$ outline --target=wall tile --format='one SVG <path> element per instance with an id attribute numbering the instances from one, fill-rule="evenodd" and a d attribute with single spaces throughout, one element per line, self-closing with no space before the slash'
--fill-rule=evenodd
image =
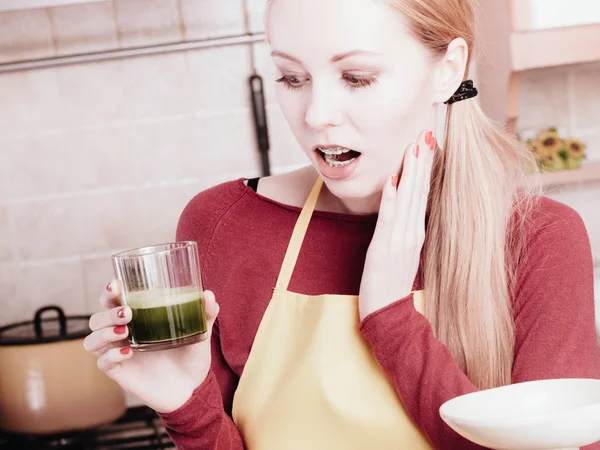
<path id="1" fill-rule="evenodd" d="M 8 189 L 0 195 L 6 194 L 7 198 L 13 200 L 32 196 L 49 195 L 87 188 L 92 184 L 98 186 L 98 179 L 95 184 L 91 177 L 93 172 L 85 156 L 85 149 L 75 148 L 72 142 L 72 138 L 63 133 L 57 133 L 38 136 L 31 136 L 27 138 L 7 140 L 7 144 L 3 149 L 3 156 L 6 160 L 8 172 L 19 173 L 19 176 L 9 175 L 7 181 Z"/>
<path id="2" fill-rule="evenodd" d="M 95 253 L 101 253 L 141 246 L 173 239 L 177 220 L 187 201 L 204 186 L 210 186 L 212 178 L 198 173 L 198 181 L 167 186 L 160 186 L 93 193 L 70 197 L 20 203 L 9 205 L 9 210 L 16 227 L 20 231 L 17 241 L 18 256 L 23 260 L 41 260 L 58 257 L 70 257 Z"/>
<path id="3" fill-rule="evenodd" d="M 16 168 L 15 165 L 16 162 L 10 153 L 11 148 L 17 144 L 13 142 L 17 140 L 0 136 L 0 161 L 0 202 L 6 201 L 14 196 L 14 188 Z"/>
<path id="4" fill-rule="evenodd" d="M 530 71 L 522 74 L 522 83 L 520 89 L 520 100 L 519 104 L 520 112 L 518 126 L 519 130 L 532 129 L 537 131 L 551 126 L 568 128 L 570 124 L 568 90 L 568 70 L 561 68 Z"/>
<path id="5" fill-rule="evenodd" d="M 72 198 L 61 198 L 49 200 L 42 200 L 11 204 L 7 208 L 15 229 L 19 231 L 16 241 L 17 256 L 22 260 L 49 259 L 59 257 L 71 256 L 80 254 L 86 236 L 85 229 L 81 228 L 81 218 Z"/>
<path id="6" fill-rule="evenodd" d="M 118 37 L 114 11 L 112 2 L 101 2 L 97 3 L 81 4 L 57 7 L 49 9 L 52 25 L 57 54 L 61 55 L 91 52 L 118 48 Z"/>
<path id="7" fill-rule="evenodd" d="M 587 157 L 586 161 L 595 162 L 600 162 L 600 126 L 597 131 L 592 133 L 586 134 L 581 136 L 581 140 L 585 143 L 587 147 L 586 149 Z M 576 132 L 574 135 L 580 137 Z"/>
<path id="8" fill-rule="evenodd" d="M 276 93 L 276 87 L 277 83 L 275 81 L 277 77 L 276 67 L 270 54 L 271 49 L 267 43 L 262 42 L 253 44 L 253 49 L 256 67 L 257 67 L 257 71 L 263 79 L 263 83 L 265 92 L 266 104 L 277 104 Z"/>
<path id="9" fill-rule="evenodd" d="M 114 0 L 116 12 L 121 47 L 125 48 L 151 45 L 155 44 L 181 41 L 183 37 L 178 4 L 177 0 Z"/>
<path id="10" fill-rule="evenodd" d="M 183 19 L 185 36 L 186 40 L 192 40 L 237 35 L 244 33 L 244 24 L 241 0 L 230 0 L 226 2 L 218 0 L 180 0 Z"/>
<path id="11" fill-rule="evenodd" d="M 105 289 L 107 284 L 115 277 L 114 274 L 111 261 L 111 252 L 99 257 L 100 256 L 87 257 L 83 259 L 84 282 L 86 295 L 86 313 L 92 314 L 104 310 L 101 305 L 99 299 Z"/>
<path id="12" fill-rule="evenodd" d="M 70 129 L 76 129 L 86 126 L 101 126 L 108 123 L 122 121 L 126 116 L 126 107 L 129 103 L 125 96 L 126 88 L 123 79 L 124 67 L 134 60 L 115 60 L 95 63 L 60 67 L 56 69 L 58 84 L 60 91 L 60 103 L 64 109 L 65 117 L 62 124 L 63 128 Z"/>
<path id="13" fill-rule="evenodd" d="M 197 168 L 191 167 L 187 160 L 190 149 L 188 134 L 190 133 L 191 118 L 187 119 L 141 123 L 128 125 L 111 130 L 115 135 L 115 145 L 111 148 L 107 148 L 103 155 L 91 154 L 90 158 L 96 161 L 96 166 L 108 176 L 108 182 L 114 185 L 143 185 L 151 183 L 171 182 L 186 178 L 193 177 L 197 172 Z"/>
<path id="14" fill-rule="evenodd" d="M 41 307 L 51 305 L 58 305 L 69 315 L 84 313 L 86 309 L 82 276 L 82 269 L 80 260 L 72 261 L 56 261 L 17 266 L 17 265 L 1 267 L 0 274 L 0 292 L 3 298 L 10 300 L 3 303 L 3 314 L 0 320 L 6 323 L 16 321 L 31 320 L 36 310 Z"/>
<path id="15" fill-rule="evenodd" d="M 194 110 L 193 89 L 190 85 L 189 75 L 186 69 L 186 55 L 181 52 L 170 53 L 130 59 L 122 62 L 122 81 L 123 89 L 126 94 L 127 101 L 122 113 L 130 120 L 135 120 L 147 118 L 165 117 L 189 113 Z"/>
<path id="16" fill-rule="evenodd" d="M 573 103 L 576 107 L 573 112 L 575 125 L 579 128 L 592 129 L 600 129 L 600 64 L 592 64 L 588 65 L 578 66 L 572 70 L 572 83 Z"/>
<path id="17" fill-rule="evenodd" d="M 19 273 L 19 269 L 17 263 L 0 263 L 0 297 L 2 300 L 2 312 L 0 315 L 0 326 L 20 320 L 25 316 L 25 314 L 22 310 L 25 306 L 16 301 L 17 287 L 17 278 Z"/>
<path id="18" fill-rule="evenodd" d="M 54 50 L 51 24 L 46 10 L 42 9 L 36 9 L 34 10 L 13 11 L 0 13 L 0 63 L 7 62 L 40 58 L 54 56 Z"/>
<path id="19" fill-rule="evenodd" d="M 239 113 L 206 118 L 198 118 L 191 126 L 190 134 L 191 144 L 188 157 L 190 165 L 200 173 L 255 173 L 259 168 L 259 157 L 251 115 L 249 109 Z"/>
<path id="20" fill-rule="evenodd" d="M 266 0 L 247 0 L 250 23 L 250 31 L 254 33 L 265 32 L 265 14 L 267 2 Z"/>
<path id="21" fill-rule="evenodd" d="M 223 111 L 241 107 L 246 107 L 250 105 L 250 90 L 248 80 L 251 74 L 250 59 L 251 45 L 239 45 L 227 47 L 203 49 L 187 52 L 190 82 L 190 90 L 188 94 L 194 103 L 194 110 L 208 112 L 218 110 Z"/>
<path id="22" fill-rule="evenodd" d="M 59 90 L 57 74 L 57 69 L 44 69 L 0 74 L 0 126 L 0 136 L 4 135 L 40 133 L 53 129 L 59 129 L 65 126 L 66 115 L 64 101 Z"/>
<path id="23" fill-rule="evenodd" d="M 0 262 L 12 261 L 13 257 L 13 252 L 12 248 L 14 236 L 10 229 L 8 213 L 6 208 L 4 205 L 0 205 Z"/>

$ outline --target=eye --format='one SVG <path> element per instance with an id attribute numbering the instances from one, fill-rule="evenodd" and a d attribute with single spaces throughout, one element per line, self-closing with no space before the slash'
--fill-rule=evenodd
<path id="1" fill-rule="evenodd" d="M 349 74 L 344 74 L 342 78 L 346 83 L 348 87 L 352 90 L 370 86 L 374 84 L 378 81 L 375 76 L 371 76 L 365 77 Z"/>
<path id="2" fill-rule="evenodd" d="M 287 88 L 291 90 L 296 90 L 300 89 L 305 85 L 308 80 L 297 76 L 283 76 L 275 81 L 283 84 Z"/>

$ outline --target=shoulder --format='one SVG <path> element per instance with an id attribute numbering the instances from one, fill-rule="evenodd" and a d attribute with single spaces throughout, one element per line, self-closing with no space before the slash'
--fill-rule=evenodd
<path id="1" fill-rule="evenodd" d="M 564 283 L 575 283 L 582 279 L 591 282 L 593 269 L 592 254 L 589 236 L 584 223 L 579 213 L 569 206 L 544 196 L 540 196 L 532 199 L 533 203 L 528 213 L 515 223 L 520 223 L 519 239 L 514 240 L 519 245 L 512 251 L 518 266 L 518 277 L 520 286 L 534 278 L 549 287 L 560 280 Z"/>
<path id="2" fill-rule="evenodd" d="M 570 206 L 545 196 L 539 196 L 532 199 L 531 207 L 523 223 L 523 227 L 527 235 L 528 244 L 551 245 L 563 246 L 566 243 L 572 244 L 578 241 L 588 241 L 588 234 L 584 223 L 578 212 Z"/>
<path id="3" fill-rule="evenodd" d="M 267 177 L 260 178 L 257 194 L 247 185 L 245 178 L 240 178 L 215 185 L 195 195 L 187 204 L 180 215 L 177 227 L 177 240 L 194 240 L 203 248 L 208 244 L 215 230 L 225 217 L 240 225 L 240 229 L 244 228 L 241 224 L 265 219 L 264 214 L 273 214 L 276 210 L 301 207 L 311 187 L 314 176 L 309 168 L 303 168 L 297 170 Z M 229 220 L 228 226 L 232 225 Z"/>
<path id="4" fill-rule="evenodd" d="M 177 240 L 193 240 L 198 242 L 200 246 L 208 242 L 221 217 L 234 205 L 243 199 L 248 192 L 248 188 L 244 185 L 244 179 L 237 179 L 218 184 L 204 190 L 194 196 L 187 204 L 184 208 L 179 218 L 177 226 Z"/>

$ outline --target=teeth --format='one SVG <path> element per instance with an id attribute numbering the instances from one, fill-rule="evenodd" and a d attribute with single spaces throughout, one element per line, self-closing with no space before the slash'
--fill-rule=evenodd
<path id="1" fill-rule="evenodd" d="M 326 155 L 340 155 L 344 153 L 347 153 L 351 150 L 346 148 L 340 147 L 337 147 L 333 148 L 329 148 L 327 149 L 319 148 L 320 151 Z"/>
<path id="2" fill-rule="evenodd" d="M 336 159 L 336 155 L 325 155 L 325 160 L 327 164 L 331 167 L 343 167 L 352 163 L 356 158 L 356 157 L 346 161 L 339 161 Z"/>

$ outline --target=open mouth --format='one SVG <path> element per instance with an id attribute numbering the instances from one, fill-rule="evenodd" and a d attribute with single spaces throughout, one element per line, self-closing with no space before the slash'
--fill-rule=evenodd
<path id="1" fill-rule="evenodd" d="M 334 147 L 317 147 L 316 149 L 325 162 L 331 167 L 343 167 L 349 165 L 359 157 L 361 153 L 351 149 L 343 147 L 336 146 Z"/>

